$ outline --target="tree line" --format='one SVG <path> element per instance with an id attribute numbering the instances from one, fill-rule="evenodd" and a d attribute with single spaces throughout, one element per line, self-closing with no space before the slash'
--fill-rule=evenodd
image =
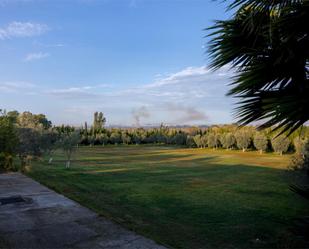
<path id="1" fill-rule="evenodd" d="M 301 152 L 308 141 L 309 137 L 309 127 L 304 127 L 289 137 L 283 135 L 277 136 L 269 128 L 259 132 L 254 126 L 245 126 L 240 128 L 236 125 L 215 125 L 205 128 L 194 127 L 186 128 L 175 128 L 162 125 L 157 128 L 132 128 L 128 129 L 110 128 L 105 127 L 106 119 L 102 112 L 95 112 L 93 118 L 93 122 L 90 126 L 86 123 L 80 127 L 75 127 L 67 125 L 53 126 L 44 114 L 33 114 L 29 112 L 18 113 L 17 111 L 6 112 L 1 110 L 0 121 L 0 169 L 10 170 L 17 168 L 13 161 L 16 156 L 20 162 L 20 168 L 24 169 L 28 163 L 30 165 L 32 159 L 44 156 L 48 158 L 48 163 L 52 163 L 53 157 L 53 152 L 57 149 L 61 149 L 65 155 L 66 161 L 66 167 L 70 167 L 71 158 L 74 151 L 78 146 L 93 146 L 97 145 L 102 146 L 108 145 L 133 144 L 137 145 L 142 144 L 178 145 L 193 148 L 205 148 L 233 150 L 256 150 L 260 153 L 269 152 L 273 151 L 282 154 L 288 152 Z"/>

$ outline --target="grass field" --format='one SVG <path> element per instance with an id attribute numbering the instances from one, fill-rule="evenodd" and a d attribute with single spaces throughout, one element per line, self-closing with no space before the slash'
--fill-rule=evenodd
<path id="1" fill-rule="evenodd" d="M 256 152 L 248 152 L 202 149 L 194 149 L 158 146 L 133 146 L 81 147 L 77 152 L 71 168 L 65 169 L 62 156 L 58 153 L 52 166 L 43 163 L 35 162 L 27 174 L 33 178 L 105 216 L 117 221 L 127 227 L 170 247 L 186 248 L 291 248 L 304 245 L 291 234 L 289 225 L 294 217 L 306 214 L 306 202 L 289 190 L 289 175 L 285 170 L 289 162 L 290 156 L 286 155 L 282 156 L 271 154 L 265 154 L 261 155 Z"/>

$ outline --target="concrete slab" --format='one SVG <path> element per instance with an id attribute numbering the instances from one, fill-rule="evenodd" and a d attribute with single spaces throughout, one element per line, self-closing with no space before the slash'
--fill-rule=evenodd
<path id="1" fill-rule="evenodd" d="M 97 215 L 96 213 L 61 195 L 53 191 L 33 180 L 19 173 L 10 173 L 6 174 L 0 174 L 0 198 L 14 196 L 21 196 L 28 201 L 23 202 L 0 205 L 0 239 L 4 240 L 4 244 L 10 248 L 36 248 L 45 249 L 68 248 L 127 249 L 164 249 L 165 247 L 157 244 L 153 241 L 128 230 L 113 222 Z"/>

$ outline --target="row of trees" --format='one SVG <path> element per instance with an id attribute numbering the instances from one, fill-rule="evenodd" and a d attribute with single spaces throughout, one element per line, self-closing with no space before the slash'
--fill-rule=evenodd
<path id="1" fill-rule="evenodd" d="M 252 126 L 247 126 L 240 129 L 235 125 L 229 125 L 213 126 L 206 128 L 190 127 L 192 128 L 173 128 L 162 125 L 158 128 L 153 128 L 147 129 L 141 128 L 121 129 L 117 128 L 107 129 L 104 127 L 106 119 L 102 113 L 94 113 L 93 124 L 89 126 L 86 122 L 84 126 L 79 128 L 68 126 L 52 126 L 52 123 L 42 114 L 36 115 L 29 112 L 19 113 L 15 111 L 6 113 L 5 111 L 1 111 L 0 120 L 0 168 L 7 169 L 14 169 L 13 158 L 18 155 L 23 170 L 33 157 L 42 157 L 43 154 L 49 158 L 49 163 L 52 163 L 52 153 L 57 149 L 62 149 L 66 158 L 66 167 L 70 167 L 71 156 L 73 152 L 78 145 L 87 145 L 91 146 L 112 144 L 116 145 L 121 144 L 156 144 L 179 145 L 194 148 L 211 148 L 215 149 L 222 148 L 229 150 L 234 149 L 239 149 L 243 151 L 250 150 L 257 150 L 261 153 L 268 151 L 274 151 L 281 154 L 289 151 L 301 151 L 309 137 L 309 128 L 305 127 L 296 134 L 288 138 L 284 136 L 280 136 L 276 137 L 270 130 L 258 131 Z"/>
<path id="2" fill-rule="evenodd" d="M 92 145 L 121 144 L 155 144 L 168 144 L 185 145 L 189 147 L 205 148 L 207 147 L 215 149 L 222 148 L 229 149 L 239 149 L 243 151 L 250 150 L 257 150 L 261 153 L 268 151 L 274 151 L 281 154 L 287 152 L 288 150 L 295 151 L 297 147 L 309 138 L 309 129 L 305 127 L 295 135 L 288 138 L 284 135 L 278 136 L 278 137 L 269 130 L 259 131 L 254 127 L 247 126 L 240 129 L 235 125 L 231 125 L 215 126 L 204 129 L 194 128 L 179 129 L 171 128 L 161 125 L 160 128 L 145 129 L 141 128 L 135 129 L 103 129 L 99 132 L 93 133 L 92 132 L 86 133 L 84 128 L 81 131 L 81 139 L 80 143 L 83 145 Z"/>

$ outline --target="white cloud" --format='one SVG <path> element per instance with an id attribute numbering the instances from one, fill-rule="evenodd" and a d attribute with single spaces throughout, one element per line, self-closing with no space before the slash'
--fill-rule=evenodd
<path id="1" fill-rule="evenodd" d="M 35 41 L 32 42 L 33 45 L 38 47 L 47 48 L 61 48 L 66 46 L 66 44 L 62 43 L 50 43 L 44 44 L 46 43 L 39 42 L 35 40 Z"/>
<path id="2" fill-rule="evenodd" d="M 213 72 L 204 67 L 188 67 L 172 74 L 160 75 L 159 79 L 155 77 L 153 82 L 132 87 L 125 86 L 119 87 L 108 84 L 97 84 L 71 85 L 61 88 L 43 87 L 35 86 L 34 90 L 38 93 L 36 98 L 49 99 L 48 103 L 53 103 L 46 107 L 55 109 L 55 122 L 60 123 L 69 123 L 73 121 L 75 125 L 90 120 L 92 111 L 101 110 L 108 116 L 109 123 L 130 125 L 140 122 L 142 125 L 147 124 L 158 124 L 162 122 L 166 124 L 203 124 L 232 122 L 231 114 L 233 106 L 233 102 L 231 98 L 227 98 L 225 95 L 228 90 L 229 77 L 233 74 L 226 68 Z M 23 93 L 30 92 L 31 84 L 11 82 L 11 83 L 0 84 L 0 92 L 7 91 L 19 91 Z M 27 90 L 20 91 L 21 87 L 28 87 Z M 79 111 L 81 107 L 82 112 Z"/>
<path id="3" fill-rule="evenodd" d="M 60 89 L 55 89 L 47 91 L 47 94 L 52 95 L 63 98 L 67 98 L 72 99 L 72 98 L 77 99 L 83 99 L 94 98 L 100 96 L 96 93 L 91 91 L 92 89 L 97 88 L 94 86 L 84 86 L 80 87 L 72 87 Z"/>
<path id="4" fill-rule="evenodd" d="M 27 37 L 38 36 L 48 31 L 49 29 L 47 25 L 43 24 L 28 22 L 19 22 L 15 21 L 10 23 L 5 27 L 1 28 L 0 29 L 0 39 L 3 40 L 13 38 Z"/>
<path id="5" fill-rule="evenodd" d="M 25 56 L 24 61 L 28 62 L 36 60 L 39 60 L 50 56 L 50 54 L 48 53 L 39 52 L 37 53 L 30 53 Z"/>
<path id="6" fill-rule="evenodd" d="M 22 91 L 31 89 L 35 88 L 35 85 L 31 83 L 22 81 L 13 81 L 11 82 L 0 82 L 0 91 L 3 92 L 9 93 Z"/>
<path id="7" fill-rule="evenodd" d="M 108 95 L 106 92 L 102 93 L 102 91 L 107 89 L 106 88 L 112 89 L 112 85 L 108 84 L 98 84 L 94 85 L 77 86 L 67 87 L 69 88 L 52 89 L 45 91 L 46 94 L 55 96 L 63 98 L 67 98 L 71 99 L 73 98 L 81 100 L 82 99 L 97 99 L 97 97 L 100 97 Z"/>

